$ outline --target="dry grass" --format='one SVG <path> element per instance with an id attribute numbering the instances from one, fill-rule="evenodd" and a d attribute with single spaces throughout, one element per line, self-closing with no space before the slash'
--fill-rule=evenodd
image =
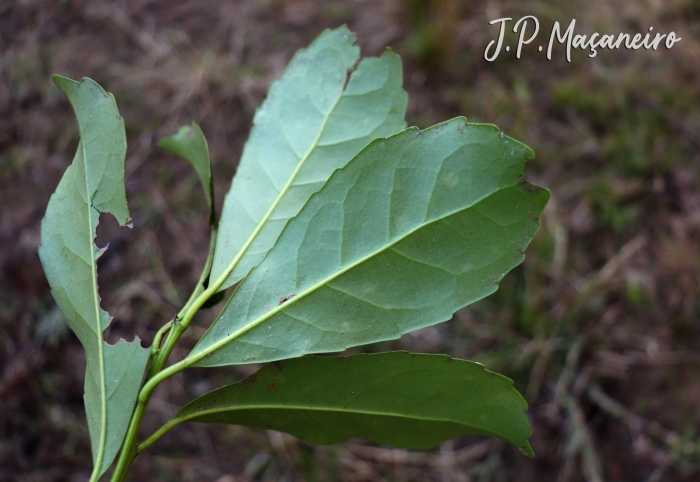
<path id="1" fill-rule="evenodd" d="M 627 481 L 696 480 L 700 475 L 700 350 L 700 109 L 700 11 L 692 0 L 574 4 L 543 0 L 527 7 L 508 1 L 294 1 L 168 2 L 162 0 L 72 1 L 25 0 L 0 6 L 0 410 L 0 481 L 84 480 L 91 462 L 82 406 L 83 355 L 77 339 L 67 331 L 52 300 L 36 254 L 44 208 L 77 144 L 77 133 L 68 104 L 50 82 L 50 73 L 95 79 L 115 95 L 128 129 L 127 192 L 135 224 L 133 231 L 118 229 L 112 219 L 103 218 L 97 242 L 111 246 L 99 264 L 103 306 L 116 316 L 109 338 L 140 336 L 150 343 L 158 327 L 173 315 L 197 279 L 207 245 L 206 206 L 189 166 L 155 147 L 156 141 L 191 119 L 199 121 L 211 144 L 219 206 L 228 187 L 255 111 L 273 78 L 280 74 L 293 53 L 310 42 L 322 29 L 347 23 L 367 55 L 377 55 L 388 45 L 404 57 L 410 123 L 423 127 L 456 115 L 494 124 L 533 147 L 538 156 L 528 167 L 529 178 L 552 190 L 553 197 L 524 265 L 507 276 L 496 294 L 460 312 L 449 322 L 368 349 L 402 349 L 446 353 L 478 361 L 512 378 L 529 401 L 536 458 L 528 459 L 503 443 L 472 437 L 457 438 L 426 454 L 355 442 L 316 448 L 284 434 L 235 427 L 179 426 L 135 462 L 132 480 L 308 481 Z M 570 65 L 562 57 L 549 61 L 527 49 L 520 60 L 502 57 L 491 65 L 481 59 L 493 31 L 486 27 L 492 18 L 536 14 L 546 32 L 555 19 L 565 24 L 574 17 L 583 32 L 675 31 L 684 39 L 669 51 L 602 51 L 592 60 L 579 51 Z M 153 430 L 193 396 L 250 373 L 251 366 L 234 369 L 196 370 L 179 375 L 158 389 L 144 432 Z M 191 345 L 215 315 L 216 309 L 199 317 L 184 342 Z M 186 355 L 182 347 L 172 357 Z"/>

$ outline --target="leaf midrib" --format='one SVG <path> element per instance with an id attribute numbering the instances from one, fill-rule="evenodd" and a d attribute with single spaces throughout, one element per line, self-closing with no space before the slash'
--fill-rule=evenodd
<path id="1" fill-rule="evenodd" d="M 93 471 L 91 475 L 91 481 L 99 479 L 99 474 L 104 456 L 104 452 L 106 444 L 107 414 L 107 392 L 105 376 L 105 367 L 102 331 L 100 316 L 99 296 L 97 292 L 97 279 L 95 255 L 93 247 L 94 245 L 92 218 L 92 214 L 91 210 L 95 209 L 92 204 L 96 191 L 91 197 L 88 179 L 88 163 L 87 148 L 84 142 L 81 141 L 81 148 L 83 152 L 83 159 L 85 183 L 86 199 L 88 226 L 88 242 L 90 247 L 91 257 L 91 269 L 93 302 L 95 310 L 96 336 L 97 336 L 100 382 L 100 415 L 101 425 L 100 429 L 98 449 Z M 83 139 L 83 132 L 79 134 Z"/>
<path id="2" fill-rule="evenodd" d="M 324 118 L 318 133 L 305 154 L 299 161 L 286 184 L 285 184 L 273 203 L 268 210 L 257 224 L 254 230 L 231 262 L 215 282 L 216 290 L 223 284 L 246 253 L 277 207 L 282 199 L 286 194 L 300 171 L 312 153 L 316 148 L 324 131 L 328 121 L 343 95 L 344 96 L 347 85 L 348 77 L 348 73 L 346 68 L 345 77 L 345 83 L 340 93 Z"/>
<path id="3" fill-rule="evenodd" d="M 448 212 L 440 216 L 430 220 L 426 219 L 423 223 L 387 244 L 325 278 L 295 296 L 284 303 L 272 309 L 257 319 L 240 328 L 236 331 L 225 337 L 196 354 L 183 360 L 189 367 L 206 356 L 239 337 L 241 335 L 261 324 L 284 309 L 285 309 L 319 288 L 327 284 L 346 272 L 363 263 L 377 255 L 389 249 L 399 242 L 408 237 L 419 230 L 432 223 L 446 218 L 452 215 L 465 210 L 470 209 L 485 199 L 505 189 L 512 188 L 516 184 L 510 184 L 499 188 L 484 195 L 476 199 L 470 204 Z"/>
<path id="4" fill-rule="evenodd" d="M 408 414 L 395 412 L 380 412 L 369 410 L 350 409 L 330 407 L 321 407 L 308 405 L 259 404 L 261 405 L 236 405 L 222 409 L 211 409 L 198 411 L 184 417 L 173 419 L 180 423 L 185 422 L 201 416 L 229 412 L 256 410 L 258 409 L 281 410 L 290 409 L 288 410 L 309 411 L 324 412 L 345 413 L 391 417 L 439 422 L 444 422 L 455 423 L 475 428 L 479 428 L 469 423 L 453 419 L 445 418 L 422 416 L 412 416 Z"/>

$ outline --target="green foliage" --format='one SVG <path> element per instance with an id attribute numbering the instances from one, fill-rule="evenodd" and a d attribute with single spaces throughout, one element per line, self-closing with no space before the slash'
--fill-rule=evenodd
<path id="1" fill-rule="evenodd" d="M 495 291 L 501 277 L 524 259 L 523 250 L 539 227 L 537 218 L 550 194 L 525 182 L 522 168 L 532 153 L 527 147 L 500 134 L 494 126 L 467 124 L 464 119 L 455 119 L 423 131 L 412 128 L 391 137 L 373 141 L 346 168 L 336 171 L 325 185 L 287 225 L 275 246 L 263 261 L 243 281 L 215 323 L 187 358 L 200 367 L 277 360 L 312 353 L 341 351 L 349 347 L 395 338 L 405 333 L 449 319 L 456 310 Z"/>
<path id="2" fill-rule="evenodd" d="M 388 50 L 382 57 L 362 59 L 348 80 L 348 72 L 353 69 L 359 57 L 359 48 L 353 45 L 355 38 L 344 26 L 336 30 L 324 32 L 310 47 L 297 53 L 284 73 L 271 87 L 267 99 L 255 115 L 254 124 L 230 191 L 225 200 L 212 272 L 213 280 L 228 270 L 229 275 L 219 289 L 224 289 L 238 282 L 263 259 L 277 239 L 288 220 L 297 214 L 312 194 L 320 189 L 334 170 L 342 167 L 373 139 L 393 134 L 405 128 L 404 116 L 408 97 L 402 89 L 402 71 L 400 58 Z"/>
<path id="3" fill-rule="evenodd" d="M 148 350 L 140 347 L 138 340 L 130 344 L 122 340 L 115 345 L 109 345 L 102 339 L 110 321 L 109 315 L 101 309 L 97 285 L 96 261 L 104 251 L 95 246 L 94 241 L 100 213 L 112 213 L 122 226 L 130 221 L 124 186 L 124 166 L 126 143 L 123 121 L 118 112 L 114 98 L 93 81 L 85 78 L 81 83 L 54 75 L 54 81 L 69 99 L 76 113 L 81 139 L 73 163 L 69 166 L 49 202 L 42 225 L 39 255 L 54 296 L 70 327 L 77 335 L 86 351 L 85 404 L 95 467 L 91 480 L 96 480 L 112 463 L 122 443 L 148 360 Z"/>
<path id="4" fill-rule="evenodd" d="M 168 428 L 186 421 L 233 424 L 284 431 L 316 444 L 332 444 L 354 437 L 364 437 L 376 442 L 397 447 L 429 449 L 441 442 L 465 434 L 482 434 L 501 437 L 533 456 L 528 440 L 531 431 L 523 414 L 527 407 L 509 379 L 484 369 L 483 365 L 442 355 L 411 354 L 404 352 L 386 353 L 345 357 L 305 357 L 269 364 L 245 380 L 213 391 L 194 400 L 181 409 L 168 424 Z"/>
<path id="5" fill-rule="evenodd" d="M 538 218 L 550 193 L 525 182 L 524 163 L 533 156 L 530 149 L 489 125 L 470 124 L 460 117 L 422 131 L 405 127 L 406 93 L 401 89 L 401 60 L 391 52 L 359 62 L 353 36 L 344 28 L 324 32 L 309 48 L 298 53 L 261 106 L 218 224 L 214 204 L 212 174 L 206 138 L 195 122 L 158 144 L 191 162 L 202 184 L 210 210 L 211 244 L 206 264 L 192 296 L 175 318 L 160 328 L 149 354 L 138 343 L 106 345 L 102 335 L 110 319 L 98 306 L 96 261 L 102 251 L 93 246 L 99 213 L 112 212 L 123 226 L 129 219 L 124 192 L 125 134 L 113 97 L 88 78 L 80 83 L 59 77 L 54 78 L 75 109 L 82 139 L 75 158 L 50 201 L 42 227 L 41 259 L 58 305 L 85 347 L 87 358 L 85 399 L 95 462 L 92 480 L 98 480 L 122 449 L 111 480 L 123 481 L 134 458 L 173 426 L 184 421 L 231 423 L 286 431 L 316 443 L 333 443 L 357 436 L 400 447 L 428 448 L 465 432 L 501 437 L 531 455 L 525 403 L 508 380 L 474 363 L 442 356 L 394 353 L 349 357 L 298 358 L 305 354 L 337 352 L 355 346 L 388 339 L 450 319 L 454 311 L 495 291 L 504 274 L 523 261 L 523 252 L 540 226 Z M 137 433 L 154 389 L 163 380 L 189 367 L 253 363 L 276 360 L 245 381 L 210 392 L 185 406 L 176 417 L 141 444 Z M 166 361 L 195 314 L 240 281 L 224 310 L 186 358 L 166 368 Z"/>
<path id="6" fill-rule="evenodd" d="M 196 122 L 192 122 L 191 126 L 182 126 L 176 134 L 162 139 L 158 144 L 158 146 L 176 154 L 188 161 L 194 168 L 202 184 L 210 211 L 210 224 L 216 223 L 216 215 L 214 201 L 214 190 L 210 158 L 207 141 L 200 127 Z"/>

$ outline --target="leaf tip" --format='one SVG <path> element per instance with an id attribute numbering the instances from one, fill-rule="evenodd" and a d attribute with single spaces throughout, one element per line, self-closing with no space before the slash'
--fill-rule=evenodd
<path id="1" fill-rule="evenodd" d="M 55 84 L 67 81 L 71 81 L 75 82 L 73 80 L 66 77 L 62 76 L 58 74 L 52 74 L 51 77 L 52 80 Z"/>
<path id="2" fill-rule="evenodd" d="M 527 440 L 524 445 L 518 448 L 520 452 L 529 457 L 532 458 L 536 455 L 530 444 Z"/>
<path id="3" fill-rule="evenodd" d="M 54 84 L 65 94 L 67 89 L 77 86 L 79 82 L 74 80 L 57 74 L 52 74 L 51 78 Z"/>

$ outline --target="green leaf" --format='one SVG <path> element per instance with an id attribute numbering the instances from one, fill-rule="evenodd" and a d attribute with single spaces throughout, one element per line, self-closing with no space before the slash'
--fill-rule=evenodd
<path id="1" fill-rule="evenodd" d="M 214 202 L 214 189 L 211 171 L 211 164 L 207 141 L 201 129 L 197 123 L 193 121 L 191 126 L 182 126 L 177 133 L 161 140 L 158 144 L 158 146 L 175 154 L 188 161 L 194 168 L 202 184 L 210 210 L 210 224 L 216 223 L 216 216 Z"/>
<path id="2" fill-rule="evenodd" d="M 305 357 L 267 365 L 248 379 L 210 392 L 189 403 L 169 422 L 168 427 L 184 421 L 234 424 L 286 432 L 316 444 L 332 444 L 354 437 L 363 437 L 375 442 L 403 448 L 429 449 L 446 440 L 465 434 L 483 434 L 506 440 L 532 457 L 533 452 L 528 441 L 531 432 L 525 413 L 527 406 L 508 378 L 486 370 L 480 364 L 439 355 L 410 354 L 405 351 L 346 357 Z"/>
<path id="3" fill-rule="evenodd" d="M 282 76 L 272 84 L 267 99 L 256 114 L 253 127 L 230 191 L 226 197 L 221 219 L 211 278 L 213 283 L 233 266 L 233 270 L 219 289 L 223 290 L 239 281 L 265 257 L 289 219 L 296 215 L 312 194 L 320 189 L 333 171 L 343 166 L 373 139 L 393 134 L 405 128 L 404 117 L 408 96 L 402 88 L 402 71 L 400 58 L 389 50 L 378 58 L 364 58 L 347 81 L 347 75 L 359 58 L 359 48 L 354 46 L 355 38 L 344 26 L 334 31 L 327 30 L 308 48 L 297 53 Z"/>
<path id="4" fill-rule="evenodd" d="M 69 325 L 79 338 L 86 351 L 85 403 L 95 467 L 91 479 L 96 480 L 106 471 L 116 455 L 123 440 L 148 359 L 149 350 L 141 348 L 138 338 L 132 344 L 122 340 L 115 345 L 108 345 L 103 339 L 103 333 L 110 321 L 108 314 L 101 309 L 97 286 L 96 262 L 105 249 L 96 248 L 94 242 L 99 213 L 112 213 L 123 227 L 130 219 L 125 195 L 124 170 L 126 143 L 123 120 L 119 115 L 114 98 L 88 77 L 81 82 L 54 75 L 53 81 L 68 98 L 76 113 L 81 139 L 73 162 L 67 169 L 49 203 L 42 223 L 39 255 L 54 296 Z"/>
<path id="5" fill-rule="evenodd" d="M 467 124 L 465 118 L 458 118 L 422 131 L 412 128 L 391 137 L 375 140 L 344 168 L 335 172 L 324 186 L 288 224 L 267 257 L 241 283 L 218 318 L 188 356 L 186 365 L 213 366 L 279 360 L 308 354 L 341 351 L 349 347 L 400 337 L 405 333 L 450 319 L 456 310 L 494 292 L 504 274 L 524 260 L 523 251 L 539 228 L 538 216 L 549 198 L 549 192 L 525 182 L 524 163 L 534 155 L 528 147 L 507 137 L 493 125 Z"/>

